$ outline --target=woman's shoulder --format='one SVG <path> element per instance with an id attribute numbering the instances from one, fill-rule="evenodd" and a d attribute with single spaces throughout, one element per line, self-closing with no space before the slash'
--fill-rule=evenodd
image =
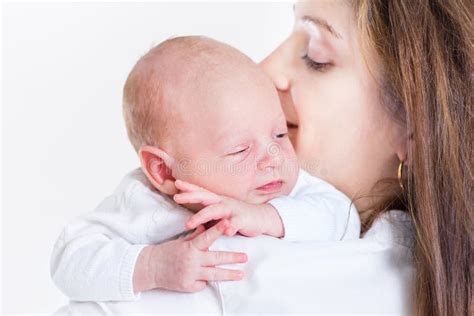
<path id="1" fill-rule="evenodd" d="M 414 233 L 412 220 L 410 216 L 406 211 L 398 210 L 390 210 L 380 215 L 374 222 L 371 227 L 362 237 L 363 240 L 373 240 L 382 243 L 396 244 L 410 248 L 413 244 Z"/>
<path id="2" fill-rule="evenodd" d="M 358 240 L 322 242 L 289 242 L 266 236 L 250 238 L 239 236 L 221 238 L 216 242 L 214 250 L 241 251 L 248 253 L 249 261 L 244 267 L 246 279 L 235 283 L 225 283 L 220 285 L 225 301 L 232 301 L 225 309 L 235 314 L 255 312 L 263 310 L 276 313 L 288 312 L 319 313 L 389 313 L 404 314 L 411 308 L 410 295 L 414 273 L 410 246 L 411 234 L 409 214 L 394 210 L 381 215 L 367 233 Z M 276 284 L 285 284 L 285 287 L 275 287 Z M 354 293 L 366 293 L 361 296 Z"/>

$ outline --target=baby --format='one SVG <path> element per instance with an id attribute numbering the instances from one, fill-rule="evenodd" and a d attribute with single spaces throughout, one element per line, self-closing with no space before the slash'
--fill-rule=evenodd
<path id="1" fill-rule="evenodd" d="M 271 82 L 253 61 L 232 47 L 204 37 L 181 37 L 165 41 L 152 49 L 138 61 L 127 79 L 124 90 L 124 114 L 129 137 L 140 158 L 141 168 L 126 176 L 113 195 L 109 197 L 93 212 L 67 225 L 55 246 L 51 262 L 52 277 L 59 288 L 73 300 L 134 300 L 139 292 L 156 288 L 187 292 L 202 290 L 209 281 L 240 280 L 243 276 L 242 271 L 218 268 L 221 264 L 246 262 L 246 254 L 209 251 L 209 247 L 219 236 L 239 234 L 250 237 L 263 234 L 292 241 L 327 241 L 359 238 L 360 226 L 358 214 L 347 197 L 332 186 L 298 168 L 297 158 L 288 138 L 286 122 L 277 93 Z M 175 238 L 186 230 L 195 229 L 191 234 Z M 205 232 L 204 224 L 208 224 L 219 221 Z"/>

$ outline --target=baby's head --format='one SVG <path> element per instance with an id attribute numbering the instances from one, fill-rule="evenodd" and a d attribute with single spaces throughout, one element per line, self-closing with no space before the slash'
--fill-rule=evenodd
<path id="1" fill-rule="evenodd" d="M 274 197 L 288 194 L 294 186 L 298 173 L 297 160 L 287 135 L 286 121 L 280 105 L 277 93 L 270 80 L 249 58 L 230 46 L 204 37 L 181 37 L 168 40 L 153 48 L 136 63 L 127 80 L 124 89 L 124 114 L 129 137 L 135 149 L 139 154 L 142 168 L 150 181 L 159 191 L 169 195 L 177 193 L 174 183 L 175 179 L 187 181 L 217 193 L 252 203 L 263 203 Z"/>

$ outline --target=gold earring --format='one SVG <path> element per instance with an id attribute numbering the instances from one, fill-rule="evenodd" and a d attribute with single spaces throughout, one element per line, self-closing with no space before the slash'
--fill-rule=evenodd
<path id="1" fill-rule="evenodd" d="M 404 160 L 401 160 L 398 168 L 398 178 L 399 184 L 403 191 L 404 190 L 404 186 L 403 184 L 402 177 L 403 173 L 402 175 L 404 164 Z"/>

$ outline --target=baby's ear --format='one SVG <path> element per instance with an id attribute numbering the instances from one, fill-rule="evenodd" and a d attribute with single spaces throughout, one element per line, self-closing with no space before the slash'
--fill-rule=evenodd
<path id="1" fill-rule="evenodd" d="M 156 147 L 150 146 L 142 146 L 139 151 L 139 156 L 141 164 L 141 168 L 153 186 L 161 192 L 168 195 L 173 195 L 179 192 L 174 185 L 175 179 L 172 175 L 172 166 L 174 162 L 173 158 L 164 151 Z"/>

